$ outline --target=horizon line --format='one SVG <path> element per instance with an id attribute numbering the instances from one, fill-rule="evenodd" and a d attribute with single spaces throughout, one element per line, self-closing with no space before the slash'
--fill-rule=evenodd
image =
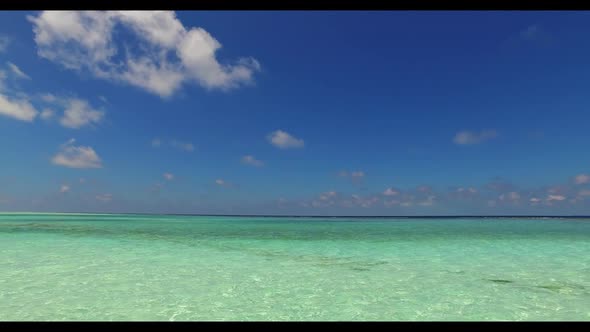
<path id="1" fill-rule="evenodd" d="M 251 214 L 209 214 L 187 213 L 170 213 L 126 212 L 112 213 L 114 212 L 44 212 L 22 211 L 0 211 L 0 215 L 7 214 L 41 214 L 80 215 L 84 214 L 91 215 L 148 215 L 171 216 L 182 216 L 237 217 L 264 217 L 287 218 L 413 218 L 417 219 L 424 218 L 553 218 L 590 219 L 590 215 L 501 215 L 297 215 Z"/>

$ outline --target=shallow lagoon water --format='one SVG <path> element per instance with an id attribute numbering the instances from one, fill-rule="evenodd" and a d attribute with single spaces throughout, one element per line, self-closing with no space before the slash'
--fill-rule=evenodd
<path id="1" fill-rule="evenodd" d="M 590 320 L 590 220 L 578 219 L 475 218 L 461 219 L 290 218 L 71 214 L 0 214 L 0 320 L 207 320 L 320 320 L 324 321 L 377 320 L 461 320 Z"/>

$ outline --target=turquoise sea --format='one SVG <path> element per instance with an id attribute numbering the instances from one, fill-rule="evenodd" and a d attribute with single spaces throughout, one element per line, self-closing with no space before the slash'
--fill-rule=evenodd
<path id="1" fill-rule="evenodd" d="M 248 321 L 279 320 L 299 321 L 404 320 L 432 321 L 509 320 L 590 320 L 590 219 L 496 218 L 424 219 L 226 217 L 145 215 L 55 214 L 0 214 L 0 320 L 164 320 Z"/>

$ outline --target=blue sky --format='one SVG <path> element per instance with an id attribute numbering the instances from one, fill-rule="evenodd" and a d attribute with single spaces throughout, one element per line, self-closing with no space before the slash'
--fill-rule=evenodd
<path id="1" fill-rule="evenodd" d="M 527 214 L 590 214 L 589 94 L 590 14 L 581 12 L 180 12 L 0 12 L 0 211 L 67 211 L 177 213 L 356 215 Z"/>

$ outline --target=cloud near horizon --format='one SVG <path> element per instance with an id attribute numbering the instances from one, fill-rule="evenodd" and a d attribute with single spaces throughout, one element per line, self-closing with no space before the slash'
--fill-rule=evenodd
<path id="1" fill-rule="evenodd" d="M 561 212 L 566 213 L 572 207 L 577 206 L 581 203 L 590 204 L 590 187 L 583 189 L 579 189 L 579 184 L 565 183 L 547 187 L 524 189 L 496 179 L 490 183 L 479 186 L 465 186 L 436 190 L 428 186 L 419 186 L 412 189 L 398 189 L 390 187 L 379 193 L 371 193 L 364 195 L 331 191 L 321 193 L 314 198 L 300 200 L 298 206 L 307 208 L 336 209 L 332 210 L 342 214 L 339 209 L 350 209 L 359 208 L 363 210 L 371 208 L 380 211 L 403 214 L 421 211 L 427 214 L 456 214 L 467 213 L 462 211 L 477 211 L 484 214 L 499 214 L 495 211 L 510 211 L 517 213 L 536 214 L 543 214 L 546 208 L 559 208 Z M 296 200 L 280 205 L 284 208 L 292 207 Z"/>

